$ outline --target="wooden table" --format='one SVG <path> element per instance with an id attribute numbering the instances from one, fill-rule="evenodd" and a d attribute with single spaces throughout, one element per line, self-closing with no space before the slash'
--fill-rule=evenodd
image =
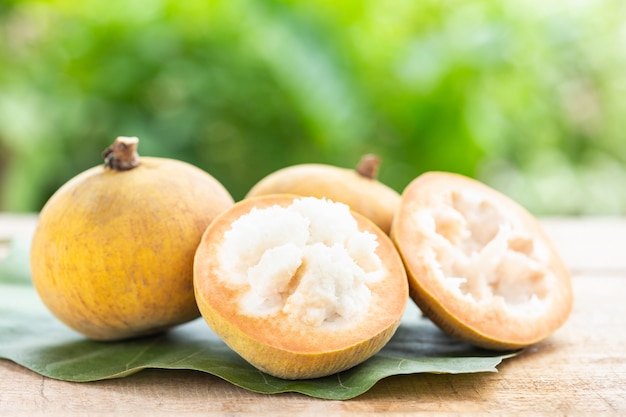
<path id="1" fill-rule="evenodd" d="M 0 416 L 57 415 L 61 416 L 112 415 L 150 416 L 217 415 L 293 416 L 298 415 L 329 416 L 352 414 L 357 415 L 376 413 L 399 415 L 420 411 L 426 414 L 525 415 L 547 414 L 556 415 L 626 415 L 626 218 L 551 218 L 542 220 L 572 272 L 575 292 L 575 306 L 569 321 L 549 339 L 502 363 L 497 373 L 450 375 L 423 374 L 392 377 L 382 381 L 364 395 L 348 401 L 320 400 L 297 394 L 263 395 L 246 391 L 208 374 L 190 371 L 147 370 L 123 379 L 86 383 L 71 383 L 48 379 L 6 360 L 0 360 Z M 34 216 L 0 215 L 0 240 L 31 233 L 36 220 Z"/>

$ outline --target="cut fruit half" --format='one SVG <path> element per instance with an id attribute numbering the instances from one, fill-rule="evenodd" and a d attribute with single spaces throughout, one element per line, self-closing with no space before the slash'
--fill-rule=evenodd
<path id="1" fill-rule="evenodd" d="M 422 175 L 411 182 L 403 192 L 400 208 L 394 219 L 391 235 L 403 259 L 409 277 L 410 295 L 423 312 L 444 331 L 477 346 L 492 349 L 515 349 L 533 344 L 549 336 L 565 322 L 571 311 L 573 299 L 570 275 L 557 251 L 535 218 L 521 206 L 506 196 L 480 182 L 460 175 L 440 172 L 431 172 Z"/>
<path id="2" fill-rule="evenodd" d="M 314 378 L 329 375 L 350 368 L 372 356 L 386 344 L 397 329 L 408 300 L 408 282 L 401 259 L 390 238 L 368 219 L 350 210 L 347 205 L 313 197 L 301 197 L 289 195 L 271 195 L 242 200 L 218 217 L 207 229 L 197 250 L 194 263 L 194 284 L 198 306 L 206 322 L 226 344 L 257 368 L 272 375 L 287 379 Z"/>

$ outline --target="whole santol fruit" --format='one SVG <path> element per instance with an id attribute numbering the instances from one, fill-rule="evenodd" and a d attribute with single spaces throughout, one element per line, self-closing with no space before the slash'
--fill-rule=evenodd
<path id="1" fill-rule="evenodd" d="M 351 169 L 323 164 L 305 164 L 295 165 L 278 170 L 263 178 L 251 188 L 246 197 L 252 197 L 262 195 L 286 193 L 304 196 L 311 196 L 328 199 L 346 204 L 353 210 L 367 217 L 379 226 L 385 233 L 389 233 L 392 220 L 400 201 L 399 193 L 377 180 L 380 157 L 369 154 L 362 157 L 356 169 Z"/>
<path id="2" fill-rule="evenodd" d="M 478 181 L 457 174 L 432 172 L 422 175 L 411 182 L 403 192 L 400 209 L 394 220 L 391 235 L 403 258 L 408 272 L 411 296 L 422 311 L 444 330 L 457 337 L 478 346 L 493 349 L 511 349 L 524 347 L 540 341 L 550 335 L 566 321 L 572 307 L 572 289 L 570 275 L 556 250 L 536 219 L 521 206 L 506 196 Z"/>
<path id="3" fill-rule="evenodd" d="M 354 366 L 375 354 L 387 343 L 397 329 L 408 300 L 408 283 L 401 259 L 389 237 L 370 221 L 357 213 L 351 213 L 347 205 L 313 197 L 292 196 L 283 194 L 244 199 L 218 217 L 205 232 L 195 257 L 194 280 L 197 301 L 202 315 L 218 336 L 250 363 L 266 373 L 285 379 L 314 378 L 332 374 Z"/>
<path id="4" fill-rule="evenodd" d="M 92 168 L 76 176 L 61 187 L 48 201 L 42 209 L 32 243 L 30 263 L 33 283 L 45 305 L 64 323 L 90 338 L 97 340 L 117 340 L 158 332 L 199 316 L 193 290 L 193 257 L 203 232 L 216 215 L 234 204 L 232 197 L 216 179 L 198 168 L 183 162 L 164 158 L 138 157 L 136 151 L 138 139 L 121 137 L 105 152 L 105 165 Z"/>

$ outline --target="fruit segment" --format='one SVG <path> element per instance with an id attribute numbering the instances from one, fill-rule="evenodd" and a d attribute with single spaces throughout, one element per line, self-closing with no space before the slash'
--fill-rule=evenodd
<path id="1" fill-rule="evenodd" d="M 535 218 L 517 203 L 480 182 L 456 174 L 432 172 L 422 175 L 409 184 L 403 193 L 399 212 L 394 220 L 391 235 L 403 258 L 408 272 L 411 296 L 421 309 L 444 330 L 466 341 L 485 348 L 506 349 L 522 347 L 542 340 L 562 325 L 570 313 L 572 304 L 572 292 L 570 276 L 559 255 Z"/>
<path id="2" fill-rule="evenodd" d="M 243 200 L 215 220 L 206 231 L 195 257 L 194 282 L 198 304 L 206 321 L 223 340 L 249 362 L 272 375 L 290 379 L 308 378 L 328 375 L 353 366 L 376 353 L 391 337 L 397 328 L 408 299 L 408 285 L 405 271 L 400 258 L 388 236 L 366 218 L 351 211 L 347 205 L 324 199 L 283 195 L 274 195 Z"/>

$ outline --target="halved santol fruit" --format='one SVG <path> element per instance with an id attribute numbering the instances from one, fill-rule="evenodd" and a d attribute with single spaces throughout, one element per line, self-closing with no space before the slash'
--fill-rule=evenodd
<path id="1" fill-rule="evenodd" d="M 433 172 L 422 175 L 411 182 L 403 192 L 400 208 L 394 220 L 391 235 L 403 259 L 408 273 L 411 297 L 424 313 L 443 330 L 452 335 L 480 347 L 502 350 L 525 347 L 543 340 L 564 324 L 570 313 L 573 301 L 572 287 L 570 275 L 557 251 L 535 217 L 513 200 L 480 182 L 457 174 Z"/>
<path id="2" fill-rule="evenodd" d="M 408 301 L 408 283 L 402 261 L 390 238 L 368 219 L 350 210 L 347 205 L 313 197 L 303 197 L 283 194 L 244 199 L 222 214 L 208 227 L 197 250 L 194 265 L 194 284 L 198 306 L 207 323 L 223 341 L 250 363 L 264 372 L 284 379 L 299 379 L 326 376 L 352 367 L 372 356 L 384 346 L 396 331 Z"/>
<path id="3" fill-rule="evenodd" d="M 30 262 L 33 283 L 41 298 L 50 311 L 64 323 L 91 339 L 107 341 L 125 339 L 159 332 L 199 316 L 193 289 L 193 257 L 202 235 L 211 220 L 235 202 L 230 194 L 213 176 L 198 168 L 184 162 L 166 158 L 142 157 L 137 156 L 138 138 L 119 137 L 104 153 L 105 164 L 86 170 L 67 182 L 50 198 L 42 209 L 32 243 Z"/>
<path id="4" fill-rule="evenodd" d="M 311 196 L 328 199 L 346 204 L 353 210 L 367 217 L 379 226 L 385 233 L 389 233 L 392 220 L 400 201 L 400 194 L 377 179 L 380 162 L 380 158 L 375 155 L 367 154 L 362 157 L 356 169 L 351 169 L 323 164 L 305 164 L 295 165 L 275 171 L 262 179 L 250 189 L 246 197 L 253 197 L 262 195 L 286 193 L 304 196 Z"/>

